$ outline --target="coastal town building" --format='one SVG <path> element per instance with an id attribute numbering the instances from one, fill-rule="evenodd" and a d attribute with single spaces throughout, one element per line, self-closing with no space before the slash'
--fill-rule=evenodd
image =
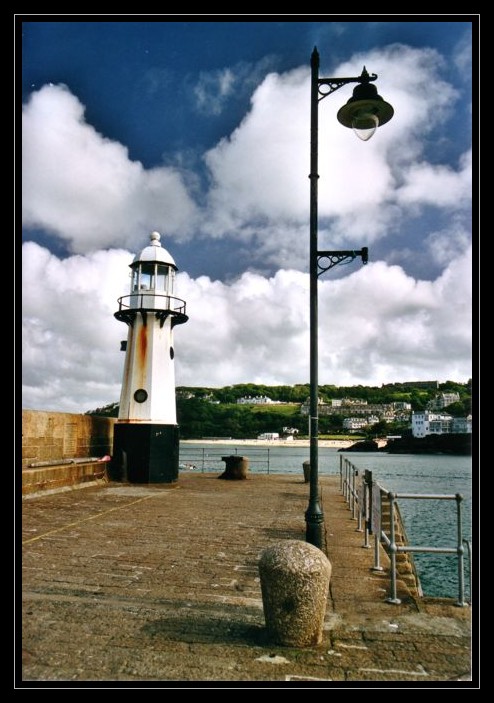
<path id="1" fill-rule="evenodd" d="M 365 400 L 357 399 L 331 399 L 331 403 L 326 403 L 319 401 L 318 406 L 319 416 L 336 415 L 340 415 L 350 419 L 360 415 L 367 420 L 362 426 L 383 420 L 390 422 L 397 421 L 409 421 L 411 412 L 411 404 L 407 402 L 377 403 L 369 403 Z M 301 413 L 304 417 L 309 415 L 310 405 L 308 398 L 301 406 Z M 370 418 L 374 418 L 372 422 Z"/>
<path id="2" fill-rule="evenodd" d="M 276 404 L 280 401 L 275 401 L 270 398 L 266 396 L 243 396 L 245 397 L 238 398 L 236 402 L 238 404 L 261 405 L 272 404 Z"/>
<path id="3" fill-rule="evenodd" d="M 440 410 L 452 404 L 460 401 L 460 397 L 459 393 L 455 392 L 450 392 L 448 393 L 440 393 L 435 396 L 427 405 L 430 410 Z"/>
<path id="4" fill-rule="evenodd" d="M 379 417 L 370 415 L 365 417 L 348 417 L 343 420 L 343 428 L 350 432 L 354 432 L 359 430 L 370 426 L 379 422 Z"/>
<path id="5" fill-rule="evenodd" d="M 435 413 L 428 410 L 412 413 L 412 433 L 415 438 L 420 438 L 434 434 L 459 433 L 472 433 L 472 423 L 471 416 L 464 418 L 456 418 L 444 413 Z"/>

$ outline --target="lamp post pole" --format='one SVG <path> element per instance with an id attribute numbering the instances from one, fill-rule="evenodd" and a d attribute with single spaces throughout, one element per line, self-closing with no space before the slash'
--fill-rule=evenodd
<path id="1" fill-rule="evenodd" d="M 361 77 L 343 78 L 319 78 L 319 52 L 314 48 L 311 58 L 310 158 L 310 261 L 309 265 L 310 279 L 310 398 L 309 421 L 310 451 L 310 479 L 309 502 L 305 515 L 306 525 L 306 541 L 324 551 L 325 539 L 324 516 L 320 500 L 318 443 L 319 434 L 318 381 L 318 276 L 344 260 L 361 256 L 363 263 L 367 263 L 368 251 L 366 247 L 358 251 L 318 251 L 318 108 L 320 101 L 347 83 L 359 83 L 353 93 L 353 97 L 338 111 L 338 119 L 344 126 L 352 127 L 359 137 L 365 141 L 371 137 L 377 127 L 390 120 L 393 115 L 393 108 L 380 97 L 371 82 L 376 80 L 377 74 L 369 75 L 364 67 Z"/>
<path id="2" fill-rule="evenodd" d="M 310 262 L 309 266 L 310 276 L 310 399 L 309 422 L 310 452 L 310 477 L 309 504 L 305 514 L 306 524 L 306 541 L 323 550 L 324 545 L 324 516 L 319 497 L 318 455 L 318 291 L 317 251 L 318 247 L 318 99 L 319 85 L 318 81 L 319 65 L 319 54 L 315 48 L 311 57 L 311 101 L 310 168 Z"/>

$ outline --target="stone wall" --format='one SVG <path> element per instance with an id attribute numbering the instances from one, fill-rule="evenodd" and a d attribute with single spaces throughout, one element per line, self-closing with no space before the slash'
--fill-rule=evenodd
<path id="1" fill-rule="evenodd" d="M 100 457 L 112 454 L 113 438 L 113 428 L 117 418 L 94 416 L 90 415 L 31 410 L 22 410 L 22 469 L 28 469 L 31 463 L 56 461 L 73 458 Z"/>

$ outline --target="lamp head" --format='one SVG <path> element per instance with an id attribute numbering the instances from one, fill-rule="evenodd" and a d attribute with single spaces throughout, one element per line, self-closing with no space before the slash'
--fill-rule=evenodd
<path id="1" fill-rule="evenodd" d="M 360 83 L 354 88 L 352 97 L 347 102 L 337 113 L 337 118 L 340 123 L 347 127 L 352 128 L 360 139 L 366 141 L 372 137 L 378 127 L 386 123 L 393 117 L 394 111 L 393 107 L 388 103 L 378 94 L 375 86 L 364 79 L 364 82 Z"/>

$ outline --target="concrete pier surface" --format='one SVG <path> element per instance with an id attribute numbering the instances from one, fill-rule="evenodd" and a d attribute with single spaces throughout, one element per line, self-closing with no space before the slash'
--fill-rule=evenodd
<path id="1" fill-rule="evenodd" d="M 476 636 L 472 640 L 472 607 L 458 607 L 453 600 L 413 598 L 403 581 L 397 582 L 401 604 L 386 603 L 389 587 L 388 558 L 381 553 L 382 572 L 373 572 L 374 550 L 363 548 L 363 538 L 340 490 L 338 476 L 320 477 L 327 538 L 327 555 L 333 567 L 321 645 L 299 649 L 271 644 L 266 635 L 258 567 L 260 553 L 277 540 L 304 539 L 308 489 L 302 475 L 249 474 L 245 481 L 218 481 L 218 473 L 181 472 L 178 483 L 157 485 L 102 484 L 81 489 L 26 496 L 22 502 L 22 609 L 20 600 L 14 688 L 106 688 L 241 688 L 421 687 L 478 688 Z"/>

